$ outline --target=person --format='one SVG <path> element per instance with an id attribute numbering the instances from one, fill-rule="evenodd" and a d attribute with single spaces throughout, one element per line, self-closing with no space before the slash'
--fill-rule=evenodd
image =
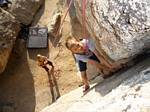
<path id="1" fill-rule="evenodd" d="M 84 85 L 83 88 L 83 92 L 87 91 L 90 88 L 87 75 L 86 71 L 87 69 L 87 63 L 91 64 L 96 66 L 103 75 L 104 78 L 109 75 L 112 69 L 113 68 L 111 64 L 102 57 L 95 47 L 95 45 L 92 39 L 82 39 L 81 41 L 77 41 L 77 40 L 70 36 L 66 39 L 66 43 L 65 43 L 67 48 L 72 52 L 74 57 L 75 57 L 75 60 L 78 66 L 78 70 L 80 71 L 82 81 Z"/>
<path id="2" fill-rule="evenodd" d="M 49 71 L 49 69 L 47 65 L 50 65 L 53 69 L 54 67 L 53 63 L 47 58 L 47 57 L 40 54 L 39 55 L 38 53 L 37 58 L 38 65 L 45 69 L 47 71 Z"/>
<path id="3" fill-rule="evenodd" d="M 53 64 L 47 57 L 40 54 L 38 54 L 37 57 L 37 61 L 38 65 L 46 70 L 48 74 L 50 86 L 50 90 L 52 95 L 52 102 L 53 102 L 58 98 L 60 97 L 60 94 L 58 86 L 57 81 L 55 77 L 54 65 Z M 55 100 L 55 95 L 53 87 L 55 87 L 57 94 L 57 96 Z M 51 70 L 49 72 L 49 66 L 51 66 Z"/>

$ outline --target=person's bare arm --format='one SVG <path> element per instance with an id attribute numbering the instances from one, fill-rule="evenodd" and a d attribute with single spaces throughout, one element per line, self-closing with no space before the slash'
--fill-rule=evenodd
<path id="1" fill-rule="evenodd" d="M 48 59 L 47 60 L 47 64 L 48 64 L 52 67 L 54 67 L 53 63 Z"/>
<path id="2" fill-rule="evenodd" d="M 104 58 L 95 48 L 94 53 L 100 61 L 100 62 L 109 68 L 112 68 L 112 65 L 106 60 Z"/>

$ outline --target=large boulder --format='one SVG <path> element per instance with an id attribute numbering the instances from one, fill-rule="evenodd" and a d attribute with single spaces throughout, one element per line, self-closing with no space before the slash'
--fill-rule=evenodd
<path id="1" fill-rule="evenodd" d="M 20 25 L 19 24 L 12 15 L 0 8 L 0 72 L 1 74 L 4 70 L 8 61 L 11 51 L 13 47 L 13 45 L 15 41 L 17 36 L 20 29 Z"/>
<path id="2" fill-rule="evenodd" d="M 96 46 L 100 53 L 109 61 L 113 63 L 116 62 L 120 63 L 124 63 L 128 61 L 145 50 L 145 49 L 150 47 L 150 1 L 146 0 L 129 0 L 125 1 L 115 0 L 87 0 L 86 9 L 86 20 L 85 22 L 86 26 L 87 34 L 89 33 L 90 37 L 94 39 L 95 41 Z M 74 0 L 74 2 L 70 10 L 70 14 L 72 26 L 73 34 L 76 38 L 83 38 L 81 31 L 83 31 L 82 22 L 82 0 Z M 70 0 L 68 0 L 69 3 Z"/>
<path id="3" fill-rule="evenodd" d="M 35 15 L 38 11 L 41 6 L 44 5 L 45 0 L 12 0 L 12 5 L 10 5 L 10 8 L 8 10 L 11 14 L 15 16 L 18 21 L 26 25 L 32 24 L 31 23 L 33 20 Z"/>

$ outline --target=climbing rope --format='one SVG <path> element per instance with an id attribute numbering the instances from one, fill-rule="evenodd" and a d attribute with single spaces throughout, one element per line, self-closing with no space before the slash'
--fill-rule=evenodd
<path id="1" fill-rule="evenodd" d="M 82 0 L 82 25 L 83 31 L 82 29 L 83 33 L 83 38 L 87 38 L 86 27 L 86 5 L 87 1 L 86 0 Z M 67 10 L 64 16 L 60 25 L 60 27 L 56 35 L 58 35 L 59 34 L 61 30 L 66 17 L 72 4 L 74 0 L 70 0 Z"/>
<path id="2" fill-rule="evenodd" d="M 82 25 L 83 31 L 82 29 L 83 33 L 83 38 L 87 39 L 85 38 L 87 38 L 86 27 L 86 3 L 87 1 L 86 0 L 82 0 Z"/>
<path id="3" fill-rule="evenodd" d="M 83 34 L 82 32 L 83 38 L 84 40 L 85 38 L 85 45 L 86 51 L 88 48 L 88 44 L 87 46 L 88 40 L 87 41 L 88 36 L 87 38 L 86 27 L 86 5 L 87 1 L 86 0 L 82 0 L 82 30 Z"/>

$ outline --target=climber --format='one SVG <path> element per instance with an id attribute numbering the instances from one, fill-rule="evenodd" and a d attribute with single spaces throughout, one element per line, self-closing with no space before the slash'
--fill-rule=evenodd
<path id="1" fill-rule="evenodd" d="M 80 71 L 82 80 L 84 85 L 83 88 L 83 92 L 87 91 L 90 88 L 86 72 L 87 67 L 86 64 L 87 63 L 95 65 L 100 71 L 100 72 L 103 76 L 105 78 L 109 75 L 112 69 L 111 63 L 110 65 L 99 53 L 95 48 L 94 42 L 90 39 L 82 39 L 81 41 L 77 41 L 77 40 L 70 36 L 69 36 L 66 41 L 66 46 L 73 54 L 77 63 L 79 71 Z"/>

